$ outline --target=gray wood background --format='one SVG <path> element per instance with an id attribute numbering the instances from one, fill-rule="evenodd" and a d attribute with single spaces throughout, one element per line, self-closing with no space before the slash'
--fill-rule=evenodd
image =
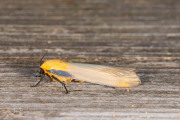
<path id="1" fill-rule="evenodd" d="M 150 120 L 157 119 L 180 119 L 180 0 L 0 0 L 0 119 L 5 119 L 9 120 L 16 119 L 20 120 L 24 119 L 29 120 L 68 119 L 66 120 L 103 119 L 123 119 L 128 120 L 135 119 L 142 120 L 146 119 Z M 39 60 L 47 50 L 49 52 L 44 59 L 60 59 L 66 61 L 88 63 L 135 68 L 142 82 L 141 86 L 130 88 L 118 88 L 114 89 L 88 83 L 66 83 L 70 92 L 69 94 L 64 94 L 64 89 L 59 83 L 55 82 L 42 83 L 39 87 L 35 88 L 29 86 L 35 84 L 39 79 L 31 77 L 39 70 Z"/>

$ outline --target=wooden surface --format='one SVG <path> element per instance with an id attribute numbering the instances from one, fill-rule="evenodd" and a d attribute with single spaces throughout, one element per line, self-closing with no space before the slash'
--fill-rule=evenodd
<path id="1" fill-rule="evenodd" d="M 8 120 L 15 119 L 21 120 L 23 119 L 30 120 L 39 119 L 37 120 L 60 119 L 76 120 L 93 119 L 123 119 L 128 120 L 135 119 L 142 120 L 147 119 L 149 120 L 180 119 L 180 0 L 73 0 L 0 0 L 0 81 L 0 119 L 4 119 Z M 39 79 L 31 77 L 39 70 L 39 62 L 45 51 L 49 51 L 44 59 L 50 59 L 54 58 L 68 61 L 89 63 L 116 66 L 135 68 L 142 82 L 140 86 L 132 88 L 118 88 L 114 89 L 88 83 L 66 83 L 70 92 L 69 94 L 64 94 L 64 89 L 58 82 L 48 83 L 43 83 L 35 89 L 29 86 L 35 84 Z"/>

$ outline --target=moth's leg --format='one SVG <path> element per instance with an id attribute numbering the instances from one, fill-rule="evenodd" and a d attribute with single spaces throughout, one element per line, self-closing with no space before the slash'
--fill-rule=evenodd
<path id="1" fill-rule="evenodd" d="M 72 79 L 71 82 L 80 82 L 75 79 Z"/>
<path id="2" fill-rule="evenodd" d="M 80 82 L 84 83 L 85 81 L 78 80 L 74 79 L 72 79 L 71 82 Z"/>
<path id="3" fill-rule="evenodd" d="M 53 81 L 51 77 L 49 76 L 51 75 L 46 74 L 49 79 L 46 80 L 46 82 L 52 82 Z"/>
<path id="4" fill-rule="evenodd" d="M 30 87 L 36 87 L 41 83 L 39 82 L 43 82 L 42 81 L 45 76 L 45 74 L 43 74 L 43 75 L 37 84 L 36 84 Z"/>
<path id="5" fill-rule="evenodd" d="M 32 75 L 32 77 L 40 77 L 42 76 L 38 73 L 34 74 L 36 75 Z"/>
<path id="6" fill-rule="evenodd" d="M 51 77 L 62 84 L 62 87 L 63 85 L 66 91 L 66 93 L 67 95 L 68 91 L 64 83 L 59 80 L 59 79 L 52 75 Z"/>

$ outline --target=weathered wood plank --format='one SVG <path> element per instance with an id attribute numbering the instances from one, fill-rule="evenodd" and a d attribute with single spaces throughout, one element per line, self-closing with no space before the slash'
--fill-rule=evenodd
<path id="1" fill-rule="evenodd" d="M 36 1 L 30 0 L 20 0 L 16 1 L 12 0 L 0 0 L 0 77 L 0 119 L 58 119 L 78 120 L 85 119 L 122 119 L 129 120 L 134 119 L 143 120 L 147 118 L 151 120 L 156 119 L 180 119 L 180 25 L 180 0 L 140 0 L 136 1 L 130 0 L 78 0 L 74 1 L 70 0 L 40 0 Z M 31 77 L 39 70 L 39 61 L 45 50 L 49 52 L 44 59 L 52 59 L 57 58 L 65 61 L 90 63 L 124 67 L 135 68 L 142 82 L 141 86 L 130 88 L 118 88 L 114 89 L 88 83 L 66 83 L 70 93 L 66 95 L 63 88 L 58 83 L 54 82 L 43 83 L 35 89 L 29 86 L 35 84 L 39 79 Z"/>

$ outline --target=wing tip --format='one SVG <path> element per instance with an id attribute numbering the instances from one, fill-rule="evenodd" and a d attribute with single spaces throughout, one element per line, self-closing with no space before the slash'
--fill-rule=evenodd
<path id="1" fill-rule="evenodd" d="M 141 80 L 140 79 L 136 74 L 135 72 L 134 75 L 130 77 L 124 78 L 123 77 L 118 85 L 118 87 L 133 87 L 137 86 L 141 84 Z"/>

